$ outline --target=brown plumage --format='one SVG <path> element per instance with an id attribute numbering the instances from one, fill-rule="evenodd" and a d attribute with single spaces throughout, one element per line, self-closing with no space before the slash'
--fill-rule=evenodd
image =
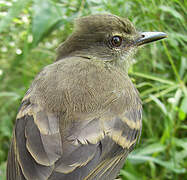
<path id="1" fill-rule="evenodd" d="M 127 73 L 128 67 L 131 62 L 131 56 L 139 45 L 167 37 L 164 33 L 141 33 L 137 32 L 133 25 L 126 19 L 111 15 L 93 15 L 81 18 L 76 23 L 75 32 L 59 47 L 57 60 L 52 64 L 45 67 L 37 76 L 23 99 L 18 113 L 11 146 L 8 157 L 7 170 L 7 180 L 99 180 L 113 180 L 118 174 L 128 154 L 133 148 L 140 134 L 141 128 L 141 121 L 142 107 L 137 90 L 133 85 Z"/>

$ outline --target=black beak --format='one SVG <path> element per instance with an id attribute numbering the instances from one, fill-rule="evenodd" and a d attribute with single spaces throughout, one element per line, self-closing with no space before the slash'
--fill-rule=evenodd
<path id="1" fill-rule="evenodd" d="M 142 32 L 140 35 L 142 36 L 136 40 L 135 40 L 134 44 L 137 46 L 138 46 L 148 43 L 155 41 L 160 40 L 167 37 L 167 34 L 162 32 Z"/>

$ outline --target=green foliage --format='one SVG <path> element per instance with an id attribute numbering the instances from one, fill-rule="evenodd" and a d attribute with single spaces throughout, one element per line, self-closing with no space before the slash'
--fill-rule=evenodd
<path id="1" fill-rule="evenodd" d="M 140 92 L 144 107 L 143 118 L 143 127 L 141 139 L 135 150 L 129 156 L 124 167 L 121 171 L 121 178 L 130 180 L 139 179 L 187 179 L 187 140 L 186 133 L 187 127 L 186 123 L 187 115 L 187 90 L 186 86 L 187 80 L 187 66 L 186 53 L 187 51 L 186 18 L 187 1 L 179 0 L 153 0 L 149 1 L 145 0 L 104 0 L 100 1 L 92 0 L 24 0 L 1 0 L 0 3 L 0 179 L 5 179 L 5 170 L 7 154 L 17 111 L 21 100 L 36 74 L 46 65 L 52 63 L 55 58 L 55 50 L 58 46 L 72 31 L 72 20 L 80 16 L 97 13 L 110 13 L 129 18 L 136 26 L 140 31 L 162 31 L 168 33 L 168 39 L 160 42 L 154 43 L 141 49 L 136 56 L 136 63 L 129 71 L 129 73 Z"/>

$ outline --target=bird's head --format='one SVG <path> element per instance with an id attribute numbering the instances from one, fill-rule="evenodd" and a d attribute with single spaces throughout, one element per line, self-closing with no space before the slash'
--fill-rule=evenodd
<path id="1" fill-rule="evenodd" d="M 142 33 L 137 31 L 133 25 L 128 19 L 109 14 L 100 14 L 96 15 L 93 15 L 80 18 L 76 20 L 75 25 L 75 30 L 71 36 L 59 47 L 57 60 L 69 56 L 79 56 L 111 62 L 115 64 L 120 64 L 120 62 L 124 62 L 128 61 L 130 65 L 129 60 L 131 56 L 136 50 L 141 45 L 158 40 L 166 37 L 166 34 L 161 32 L 144 32 Z"/>

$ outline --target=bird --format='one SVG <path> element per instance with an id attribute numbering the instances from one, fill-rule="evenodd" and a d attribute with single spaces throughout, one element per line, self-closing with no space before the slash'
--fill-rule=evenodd
<path id="1" fill-rule="evenodd" d="M 116 178 L 124 164 L 128 154 L 133 150 L 140 136 L 142 127 L 142 104 L 138 91 L 133 84 L 128 74 L 128 70 L 133 62 L 133 56 L 142 45 L 165 38 L 167 34 L 163 32 L 141 32 L 137 31 L 134 25 L 126 18 L 110 14 L 93 14 L 95 15 L 84 16 L 75 20 L 73 33 L 60 45 L 57 51 L 57 57 L 53 63 L 44 67 L 34 79 L 29 89 L 26 93 L 21 103 L 17 116 L 7 161 L 7 180 L 112 180 Z"/>

